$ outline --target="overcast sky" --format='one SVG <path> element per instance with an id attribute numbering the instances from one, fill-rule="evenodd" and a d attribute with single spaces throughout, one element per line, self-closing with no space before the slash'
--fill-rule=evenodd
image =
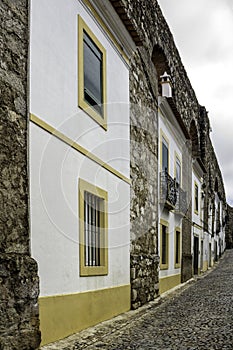
<path id="1" fill-rule="evenodd" d="M 206 107 L 209 112 L 209 116 L 212 129 L 211 137 L 221 169 L 225 185 L 227 199 L 229 204 L 233 205 L 233 0 L 158 0 L 161 8 L 170 28 L 177 46 L 183 63 L 200 104 Z"/>

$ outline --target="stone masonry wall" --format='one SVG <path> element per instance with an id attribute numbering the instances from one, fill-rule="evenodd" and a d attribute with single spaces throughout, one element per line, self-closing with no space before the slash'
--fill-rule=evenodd
<path id="1" fill-rule="evenodd" d="M 132 296 L 132 307 L 136 308 L 145 303 L 155 298 L 158 294 L 158 261 L 159 263 L 157 248 L 157 201 L 158 195 L 157 190 L 158 151 L 157 128 L 158 121 L 157 117 L 156 80 L 152 78 L 156 76 L 156 72 L 153 64 L 147 57 L 145 49 L 141 48 L 136 51 L 131 61 L 130 83 L 131 109 L 131 123 L 130 127 L 131 147 L 131 179 L 132 183 L 131 190 L 131 274 Z M 148 73 L 150 76 L 151 82 L 147 77 Z"/>
<path id="2" fill-rule="evenodd" d="M 140 48 L 138 48 L 131 62 L 130 82 L 131 86 L 130 94 L 131 98 L 131 176 L 132 180 L 131 193 L 131 270 L 132 296 L 132 306 L 137 307 L 155 297 L 158 293 L 158 225 L 157 221 L 158 215 L 158 174 L 157 153 L 158 145 L 157 114 L 158 104 L 157 106 L 159 77 L 166 71 L 171 74 L 173 83 L 173 96 L 176 107 L 184 124 L 188 130 L 193 119 L 197 122 L 199 114 L 199 105 L 182 63 L 171 33 L 157 2 L 143 0 L 115 1 L 111 2 L 129 30 L 134 31 L 131 36 L 141 38 Z M 189 279 L 192 274 L 190 208 L 184 225 L 183 240 L 184 253 L 182 267 L 183 280 Z M 191 190 L 191 166 L 188 167 L 189 175 L 187 181 L 187 190 Z"/>
<path id="3" fill-rule="evenodd" d="M 164 73 L 163 69 L 166 68 L 171 75 L 173 83 L 173 95 L 176 105 L 176 107 L 188 130 L 193 119 L 198 120 L 199 112 L 199 104 L 184 67 L 177 49 L 171 32 L 159 6 L 157 0 L 111 0 L 113 5 L 126 25 L 130 22 L 128 26 L 129 31 L 133 27 L 141 38 L 141 45 L 148 50 L 147 51 L 148 60 L 152 60 L 156 67 L 159 76 Z M 160 54 L 159 50 L 155 50 L 155 48 L 159 48 L 163 53 L 165 62 L 161 62 Z"/>
<path id="4" fill-rule="evenodd" d="M 28 2 L 24 0 L 1 0 L 0 5 L 0 127 L 0 204 L 1 208 L 0 213 L 0 350 L 20 350 L 35 349 L 39 347 L 40 339 L 37 298 L 39 293 L 37 271 L 37 265 L 29 255 L 29 240 L 28 175 L 27 152 L 28 143 L 27 138 L 28 127 L 27 114 L 27 68 L 28 46 Z"/>
<path id="5" fill-rule="evenodd" d="M 204 183 L 203 187 L 204 195 L 204 231 L 208 232 L 208 225 L 207 225 L 209 217 L 209 205 L 211 205 L 213 209 L 215 209 L 214 205 L 215 201 L 215 193 L 217 192 L 222 202 L 223 207 L 222 220 L 222 225 L 219 230 L 225 231 L 226 235 L 226 243 L 227 241 L 227 235 L 228 227 L 226 225 L 226 220 L 227 210 L 226 197 L 223 179 L 215 151 L 210 138 L 210 122 L 205 108 L 200 106 L 200 116 L 199 123 L 201 131 L 201 137 L 200 141 L 201 155 L 202 160 L 205 166 L 206 172 L 204 175 Z M 213 213 L 212 215 L 212 223 L 217 219 Z M 213 238 L 215 233 L 212 226 L 212 231 L 210 232 Z M 222 255 L 221 247 L 219 247 L 219 254 Z M 218 230 L 215 234 L 219 235 Z M 218 259 L 218 255 L 214 257 Z M 214 251 L 211 253 L 214 254 Z"/>
<path id="6" fill-rule="evenodd" d="M 133 308 L 138 306 L 156 295 L 156 284 L 157 278 L 152 270 L 157 267 L 158 255 L 157 249 L 158 231 L 156 222 L 157 218 L 157 205 L 152 198 L 157 194 L 158 188 L 157 167 L 156 158 L 154 159 L 152 148 L 157 149 L 157 143 L 158 132 L 156 128 L 157 116 L 158 78 L 166 71 L 171 75 L 173 87 L 173 99 L 176 108 L 188 132 L 190 132 L 191 125 L 195 125 L 197 138 L 196 151 L 195 157 L 201 158 L 207 170 L 205 181 L 210 177 L 217 178 L 219 185 L 219 192 L 224 202 L 225 194 L 221 173 L 209 135 L 210 129 L 208 116 L 205 110 L 199 104 L 184 67 L 167 23 L 156 0 L 110 0 L 116 11 L 133 37 L 138 48 L 131 62 L 131 103 L 136 104 L 141 108 L 146 106 L 146 111 L 136 113 L 131 107 L 131 137 L 133 141 L 131 145 L 131 175 L 132 179 L 131 202 L 131 237 L 132 241 L 131 254 Z M 191 277 L 192 273 L 191 230 L 191 215 L 192 209 L 190 200 L 190 206 L 183 221 L 182 244 L 183 248 L 182 265 L 182 281 L 185 281 Z M 192 190 L 191 181 L 191 164 L 184 171 L 184 175 L 187 179 L 187 190 L 190 194 Z M 206 185 L 206 198 L 214 197 L 214 189 L 208 190 Z M 153 124 L 148 107 L 154 110 L 155 125 Z M 151 283 L 155 288 L 149 292 Z M 208 168 L 209 164 L 213 164 L 210 172 Z M 153 181 L 148 182 L 148 175 Z"/>

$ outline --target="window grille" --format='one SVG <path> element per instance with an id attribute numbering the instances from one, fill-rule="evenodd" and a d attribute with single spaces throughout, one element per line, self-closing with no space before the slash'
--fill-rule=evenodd
<path id="1" fill-rule="evenodd" d="M 84 190 L 84 222 L 85 244 L 85 266 L 100 266 L 100 262 L 101 236 L 100 238 L 101 232 L 101 214 L 103 206 L 103 200 L 95 195 L 88 192 Z"/>

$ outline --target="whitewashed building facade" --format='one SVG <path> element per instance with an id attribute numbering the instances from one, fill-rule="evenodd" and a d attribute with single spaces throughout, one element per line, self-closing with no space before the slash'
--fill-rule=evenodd
<path id="1" fill-rule="evenodd" d="M 204 202 L 203 179 L 203 175 L 205 171 L 202 163 L 198 157 L 193 161 L 192 168 L 192 244 L 193 270 L 193 274 L 200 274 L 200 272 L 206 271 L 211 264 L 211 235 L 209 232 L 205 232 L 203 224 L 204 220 Z"/>
<path id="2" fill-rule="evenodd" d="M 31 0 L 30 51 L 30 160 L 31 246 L 32 256 L 38 263 L 40 282 L 40 295 L 39 299 L 40 323 L 43 344 L 54 341 L 130 309 L 130 254 L 129 199 L 130 195 L 129 118 L 129 74 L 128 59 L 134 47 L 133 41 L 108 1 L 69 1 L 69 7 L 65 0 Z"/>
<path id="3" fill-rule="evenodd" d="M 165 73 L 162 77 L 162 96 L 159 96 L 158 126 L 159 134 L 159 153 L 158 151 L 159 165 L 159 216 L 158 221 L 159 225 L 158 232 L 158 244 L 160 260 L 159 285 L 160 294 L 165 292 L 181 283 L 181 267 L 182 245 L 182 219 L 187 209 L 188 201 L 187 193 L 183 189 L 182 166 L 183 161 L 185 161 L 186 137 L 172 109 L 172 89 L 169 75 Z"/>

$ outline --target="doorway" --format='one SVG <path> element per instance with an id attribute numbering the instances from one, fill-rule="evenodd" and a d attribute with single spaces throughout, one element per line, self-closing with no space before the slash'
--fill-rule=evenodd
<path id="1" fill-rule="evenodd" d="M 218 260 L 217 251 L 217 241 L 215 241 L 214 244 L 214 260 L 217 261 Z"/>
<path id="2" fill-rule="evenodd" d="M 211 260 L 212 262 L 211 251 L 211 243 L 209 243 L 209 266 L 210 268 L 212 264 Z"/>
<path id="3" fill-rule="evenodd" d="M 204 256 L 203 258 L 204 253 L 204 249 L 203 240 L 201 240 L 201 248 L 200 263 L 200 270 L 203 271 L 203 262 L 204 258 L 203 260 Z"/>
<path id="4" fill-rule="evenodd" d="M 194 271 L 194 275 L 198 274 L 198 268 L 199 252 L 199 238 L 195 236 L 194 237 L 194 260 L 193 265 Z"/>

